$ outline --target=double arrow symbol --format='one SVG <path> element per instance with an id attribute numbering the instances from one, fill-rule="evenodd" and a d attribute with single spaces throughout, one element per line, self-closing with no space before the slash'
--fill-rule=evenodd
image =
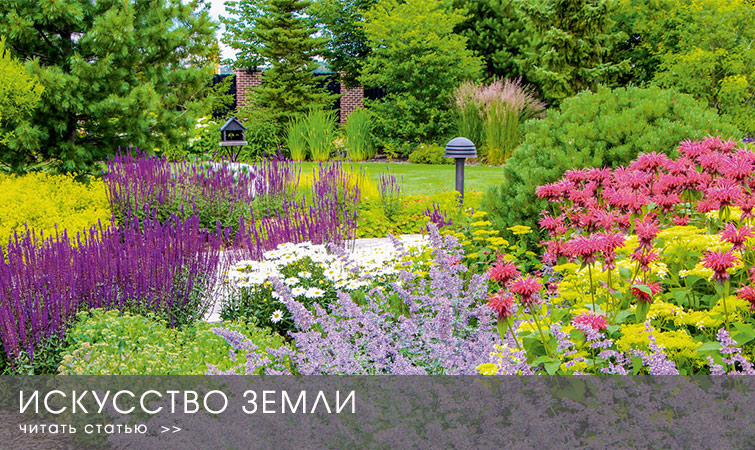
<path id="1" fill-rule="evenodd" d="M 162 431 L 161 432 L 161 433 L 165 433 L 166 432 L 171 431 L 171 428 L 165 426 L 161 426 Z M 179 428 L 175 426 L 173 426 L 172 429 L 172 433 L 175 433 L 181 431 L 181 428 Z"/>

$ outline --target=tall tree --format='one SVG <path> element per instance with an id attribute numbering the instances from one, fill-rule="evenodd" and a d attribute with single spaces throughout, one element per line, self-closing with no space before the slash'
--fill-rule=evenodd
<path id="1" fill-rule="evenodd" d="M 755 30 L 752 26 L 755 16 L 755 6 L 744 0 L 691 0 L 684 2 L 672 0 L 622 0 L 622 21 L 639 42 L 632 55 L 633 75 L 638 67 L 650 67 L 645 81 L 690 94 L 722 113 L 731 116 L 740 129 L 749 133 L 755 133 L 755 52 Z"/>
<path id="2" fill-rule="evenodd" d="M 466 39 L 452 31 L 463 20 L 463 16 L 456 10 L 449 8 L 446 3 L 433 0 L 382 0 L 367 13 L 364 28 L 371 50 L 360 79 L 364 86 L 385 88 L 387 97 L 367 104 L 372 110 L 377 134 L 396 141 L 430 142 L 446 136 L 452 123 L 451 112 L 451 96 L 454 89 L 463 82 L 477 79 L 481 71 L 481 61 L 466 48 Z"/>
<path id="3" fill-rule="evenodd" d="M 208 84 L 218 52 L 214 34 L 215 26 L 208 17 L 208 6 L 203 1 L 111 0 L 86 1 L 82 0 L 13 0 L 0 2 L 0 34 L 8 36 L 7 46 L 20 58 L 26 61 L 28 71 L 37 77 L 44 88 L 41 104 L 29 122 L 0 152 L 18 169 L 46 161 L 60 171 L 84 173 L 120 146 L 137 146 L 148 150 L 185 139 L 187 130 L 194 125 L 196 112 L 202 105 L 196 99 Z"/>
<path id="4" fill-rule="evenodd" d="M 454 0 L 453 5 L 463 11 L 466 17 L 455 29 L 455 32 L 467 38 L 467 47 L 484 61 L 484 79 L 522 77 L 526 83 L 532 83 L 531 77 L 525 71 L 525 60 L 539 42 L 539 36 L 529 18 L 521 9 L 516 0 Z"/>
<path id="5" fill-rule="evenodd" d="M 616 5 L 616 0 L 518 0 L 520 7 L 525 11 L 537 28 L 542 39 L 528 59 L 528 71 L 532 71 L 532 78 L 542 91 L 547 101 L 557 103 L 584 90 L 595 90 L 599 84 L 613 86 L 620 75 L 630 70 L 629 60 L 616 61 L 613 53 L 617 46 L 626 37 L 615 26 L 611 15 Z"/>
<path id="6" fill-rule="evenodd" d="M 315 36 L 317 30 L 304 15 L 311 2 L 299 0 L 229 0 L 226 4 L 230 11 L 236 11 L 238 15 L 220 19 L 226 24 L 229 35 L 224 40 L 241 51 L 244 60 L 264 65 L 261 85 L 253 89 L 253 100 L 256 106 L 267 110 L 281 126 L 296 116 L 311 108 L 327 106 L 333 99 L 324 86 L 319 87 L 313 71 L 318 65 L 314 58 L 322 54 L 327 38 Z"/>
<path id="7" fill-rule="evenodd" d="M 356 85 L 361 74 L 362 63 L 369 54 L 369 49 L 362 25 L 364 21 L 364 13 L 370 9 L 378 0 L 315 0 L 310 7 L 311 16 L 315 19 L 323 34 L 329 38 L 324 55 L 333 69 L 338 72 L 343 72 L 345 83 L 350 86 Z"/>

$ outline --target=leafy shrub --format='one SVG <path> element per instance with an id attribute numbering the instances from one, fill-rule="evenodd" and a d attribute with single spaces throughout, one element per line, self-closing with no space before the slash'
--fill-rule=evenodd
<path id="1" fill-rule="evenodd" d="M 54 236 L 66 229 L 70 235 L 86 230 L 102 221 L 103 226 L 108 226 L 112 215 L 108 202 L 107 191 L 101 180 L 92 180 L 88 186 L 75 181 L 72 177 L 39 173 L 31 173 L 23 176 L 0 176 L 0 247 L 6 244 L 16 231 L 24 235 L 26 227 L 33 228 L 37 236 Z"/>
<path id="2" fill-rule="evenodd" d="M 245 133 L 245 139 L 248 145 L 242 147 L 239 160 L 250 161 L 256 161 L 268 157 L 277 155 L 278 149 L 282 143 L 278 136 L 279 132 L 279 127 L 273 117 L 266 110 L 250 107 L 238 110 L 238 116 L 246 128 Z"/>
<path id="3" fill-rule="evenodd" d="M 464 16 L 445 2 L 430 0 L 411 0 L 407 2 L 387 1 L 379 8 L 373 8 L 365 12 L 364 35 L 371 50 L 364 64 L 360 81 L 363 86 L 380 87 L 386 90 L 387 96 L 381 99 L 365 102 L 372 114 L 376 135 L 385 140 L 381 142 L 383 147 L 387 141 L 409 141 L 413 143 L 440 140 L 449 133 L 452 120 L 450 98 L 454 88 L 464 81 L 473 80 L 480 74 L 481 61 L 467 49 L 465 39 L 454 33 L 454 27 L 464 20 Z"/>
<path id="4" fill-rule="evenodd" d="M 159 318 L 96 309 L 92 311 L 79 313 L 79 323 L 69 331 L 68 339 L 71 345 L 64 352 L 57 372 L 68 375 L 199 375 L 207 373 L 211 368 L 224 371 L 244 363 L 244 359 L 233 361 L 229 355 L 230 345 L 212 331 L 219 325 L 202 322 L 180 329 L 170 328 Z M 280 348 L 283 344 L 283 339 L 250 323 L 234 322 L 224 322 L 222 327 L 239 333 L 262 348 Z"/>
<path id="5" fill-rule="evenodd" d="M 6 37 L 0 37 L 0 77 L 4 81 L 0 88 L 0 167 L 6 171 L 16 172 L 21 170 L 32 158 L 24 152 L 19 152 L 18 149 L 30 139 L 27 130 L 32 113 L 40 102 L 44 88 L 35 77 L 28 75 L 22 62 L 12 57 L 5 47 Z M 17 134 L 16 129 L 22 132 Z"/>
<path id="6" fill-rule="evenodd" d="M 346 139 L 346 145 L 349 157 L 353 161 L 361 161 L 371 159 L 375 157 L 376 151 L 372 135 L 372 125 L 369 111 L 363 108 L 358 108 L 349 115 L 343 127 L 343 133 Z"/>
<path id="7" fill-rule="evenodd" d="M 407 158 L 417 148 L 411 142 L 407 141 L 389 139 L 377 138 L 384 154 L 388 159 Z"/>
<path id="8" fill-rule="evenodd" d="M 527 121 L 525 139 L 504 166 L 505 182 L 489 191 L 481 206 L 491 214 L 491 220 L 501 231 L 513 225 L 525 225 L 537 230 L 537 216 L 546 206 L 546 202 L 535 197 L 535 187 L 558 179 L 566 170 L 588 167 L 615 167 L 626 164 L 641 152 L 650 150 L 673 154 L 676 143 L 686 138 L 696 138 L 711 134 L 722 134 L 726 136 L 741 136 L 736 127 L 687 95 L 657 88 L 631 88 L 612 89 L 600 88 L 597 93 L 586 92 L 564 101 L 559 111 L 550 110 L 546 119 Z"/>
<path id="9" fill-rule="evenodd" d="M 413 163 L 424 164 L 452 164 L 454 163 L 453 159 L 444 157 L 445 150 L 442 146 L 435 144 L 427 144 L 423 143 L 418 145 L 414 151 L 409 156 L 409 161 Z"/>

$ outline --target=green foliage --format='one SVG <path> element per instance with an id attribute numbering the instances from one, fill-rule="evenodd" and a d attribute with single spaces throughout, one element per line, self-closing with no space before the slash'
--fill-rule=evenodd
<path id="1" fill-rule="evenodd" d="M 324 87 L 319 87 L 312 71 L 318 66 L 314 57 L 322 53 L 327 38 L 315 37 L 316 30 L 303 15 L 309 5 L 309 1 L 297 0 L 228 0 L 225 5 L 234 16 L 220 19 L 226 24 L 226 34 L 223 39 L 232 47 L 242 52 L 237 65 L 256 67 L 264 64 L 268 66 L 262 73 L 263 84 L 252 89 L 251 98 L 255 107 L 266 110 L 279 126 L 279 130 L 284 130 L 286 124 L 296 116 L 314 108 L 327 106 L 334 99 Z"/>
<path id="2" fill-rule="evenodd" d="M 477 84 L 470 82 L 465 82 L 454 91 L 456 135 L 470 139 L 477 147 L 478 155 L 484 156 L 486 152 L 484 148 L 485 136 L 485 131 L 484 106 L 475 97 L 477 89 Z"/>
<path id="3" fill-rule="evenodd" d="M 618 77 L 631 69 L 629 60 L 615 61 L 613 55 L 616 45 L 625 37 L 616 28 L 611 16 L 617 3 L 613 0 L 541 0 L 536 2 L 522 1 L 517 2 L 534 24 L 542 39 L 530 55 L 527 62 L 527 76 L 537 84 L 548 102 L 557 103 L 584 90 L 595 90 L 599 84 L 615 85 Z"/>
<path id="4" fill-rule="evenodd" d="M 58 366 L 62 360 L 64 352 L 68 347 L 69 343 L 65 338 L 56 335 L 52 335 L 45 340 L 43 344 L 36 347 L 34 351 L 34 358 L 33 362 L 25 351 L 21 351 L 18 357 L 16 357 L 11 366 L 3 348 L 0 345 L 0 375 L 31 375 L 56 374 Z"/>
<path id="5" fill-rule="evenodd" d="M 71 344 L 64 352 L 58 373 L 70 375 L 201 375 L 208 372 L 210 365 L 222 371 L 230 370 L 245 362 L 231 359 L 229 352 L 231 348 L 227 341 L 212 331 L 217 325 L 201 322 L 180 330 L 169 328 L 159 319 L 115 311 L 95 310 L 78 314 L 79 323 L 68 333 L 68 339 Z M 222 323 L 223 328 L 241 333 L 262 348 L 277 348 L 283 346 L 283 339 L 251 324 L 238 322 Z M 244 360 L 245 355 L 237 355 Z"/>
<path id="6" fill-rule="evenodd" d="M 374 158 L 376 154 L 376 150 L 373 142 L 371 116 L 369 111 L 363 108 L 358 108 L 349 115 L 343 127 L 343 132 L 349 157 L 353 161 L 362 161 Z"/>
<path id="7" fill-rule="evenodd" d="M 435 144 L 429 144 L 421 143 L 416 148 L 409 156 L 409 161 L 413 163 L 426 164 L 454 164 L 453 159 L 444 157 L 445 150 L 442 146 Z"/>
<path id="8" fill-rule="evenodd" d="M 318 108 L 309 111 L 304 120 L 306 129 L 305 138 L 307 145 L 309 154 L 314 161 L 326 161 L 330 159 L 330 155 L 333 148 L 333 141 L 335 137 L 335 132 L 336 120 L 335 111 Z"/>
<path id="9" fill-rule="evenodd" d="M 368 56 L 370 49 L 366 41 L 366 37 L 361 24 L 364 20 L 363 14 L 375 4 L 378 0 L 314 0 L 308 11 L 314 18 L 323 34 L 329 38 L 323 55 L 335 72 L 343 72 L 343 82 L 350 87 L 358 85 L 357 81 L 361 73 L 362 62 Z"/>
<path id="10" fill-rule="evenodd" d="M 540 212 L 548 206 L 546 201 L 535 198 L 535 187 L 555 181 L 567 170 L 588 167 L 615 167 L 629 162 L 642 152 L 656 151 L 670 154 L 681 140 L 709 135 L 740 136 L 739 130 L 729 122 L 687 95 L 657 88 L 623 88 L 617 89 L 599 88 L 597 93 L 585 92 L 564 102 L 559 110 L 550 110 L 546 119 L 527 121 L 525 138 L 504 167 L 505 180 L 503 184 L 490 190 L 483 200 L 483 208 L 491 213 L 490 220 L 501 230 L 514 225 L 525 225 L 537 230 L 537 219 Z"/>
<path id="11" fill-rule="evenodd" d="M 461 136 L 470 137 L 478 147 L 478 153 L 491 164 L 500 165 L 508 159 L 521 140 L 520 128 L 526 120 L 540 115 L 546 106 L 537 100 L 530 87 L 522 86 L 520 79 L 507 79 L 506 81 L 495 80 L 488 84 L 478 85 L 464 83 L 455 90 L 458 130 Z"/>
<path id="12" fill-rule="evenodd" d="M 307 130 L 305 118 L 298 118 L 293 120 L 288 124 L 286 138 L 287 146 L 289 150 L 291 159 L 298 161 L 302 161 L 307 160 L 308 152 L 306 136 Z"/>
<path id="13" fill-rule="evenodd" d="M 433 210 L 434 203 L 456 227 L 467 223 L 470 209 L 477 210 L 480 204 L 481 194 L 472 192 L 465 193 L 464 202 L 464 208 L 459 208 L 458 192 L 453 191 L 430 195 L 403 195 L 400 210 L 390 218 L 387 214 L 383 203 L 380 198 L 369 198 L 363 199 L 360 205 L 357 238 L 366 238 L 383 237 L 388 235 L 415 234 L 424 232 L 430 217 L 425 213 Z"/>
<path id="14" fill-rule="evenodd" d="M 5 146 L 16 136 L 15 129 L 19 127 L 28 127 L 31 114 L 38 105 L 44 88 L 39 84 L 35 78 L 27 74 L 23 64 L 14 58 L 5 48 L 6 39 L 0 36 L 0 78 L 4 81 L 0 86 L 0 168 L 11 170 L 16 168 L 14 163 L 15 155 L 11 151 L 6 151 Z"/>
<path id="15" fill-rule="evenodd" d="M 101 222 L 105 228 L 109 225 L 112 214 L 108 200 L 107 189 L 102 180 L 91 180 L 88 185 L 75 181 L 72 177 L 63 175 L 53 175 L 42 172 L 36 172 L 20 176 L 0 175 L 0 246 L 6 246 L 9 240 L 14 239 L 14 234 L 25 235 L 27 227 L 34 230 L 37 237 L 53 237 L 66 230 L 69 236 L 74 236 L 79 232 L 84 232 Z"/>
<path id="16" fill-rule="evenodd" d="M 676 3 L 675 7 L 678 11 L 678 31 L 674 37 L 678 50 L 664 52 L 660 57 L 661 65 L 655 75 L 654 82 L 661 86 L 687 93 L 715 108 L 722 114 L 728 114 L 741 130 L 748 133 L 755 133 L 755 50 L 752 45 L 755 40 L 755 29 L 751 26 L 755 20 L 755 7 L 742 0 L 695 0 L 689 5 Z"/>
<path id="17" fill-rule="evenodd" d="M 42 2 L 27 0 L 0 3 L 0 33 L 8 37 L 7 45 L 17 57 L 26 61 L 27 73 L 33 74 L 44 88 L 40 105 L 25 126 L 17 127 L 2 154 L 13 156 L 7 163 L 20 172 L 44 161 L 59 171 L 81 174 L 96 170 L 94 164 L 121 147 L 135 146 L 149 151 L 186 141 L 186 133 L 210 101 L 203 94 L 210 90 L 208 83 L 218 51 L 214 35 L 215 29 L 204 3 L 197 0 L 186 2 L 138 2 L 132 1 L 86 2 L 67 0 Z"/>
<path id="18" fill-rule="evenodd" d="M 386 141 L 407 141 L 416 142 L 440 140 L 448 133 L 452 120 L 450 97 L 455 87 L 464 81 L 475 79 L 480 72 L 480 62 L 465 46 L 465 39 L 453 33 L 454 27 L 462 21 L 463 17 L 458 11 L 447 8 L 445 3 L 432 0 L 410 0 L 403 2 L 396 0 L 382 0 L 365 15 L 364 29 L 371 51 L 364 66 L 360 82 L 367 87 L 378 86 L 388 91 L 385 98 L 367 103 L 374 117 L 375 135 Z"/>
<path id="19" fill-rule="evenodd" d="M 267 155 L 276 155 L 283 141 L 278 136 L 278 128 L 274 119 L 264 110 L 252 107 L 246 107 L 240 109 L 237 116 L 242 120 L 245 127 L 245 137 L 248 145 L 242 147 L 240 159 L 250 161 L 262 159 Z"/>
<path id="20" fill-rule="evenodd" d="M 527 56 L 534 51 L 541 39 L 532 22 L 515 1 L 490 0 L 453 0 L 453 6 L 463 10 L 465 19 L 455 27 L 455 32 L 467 38 L 467 47 L 484 62 L 484 79 L 491 80 L 498 78 L 523 77 L 526 84 L 533 83 L 525 63 Z"/>

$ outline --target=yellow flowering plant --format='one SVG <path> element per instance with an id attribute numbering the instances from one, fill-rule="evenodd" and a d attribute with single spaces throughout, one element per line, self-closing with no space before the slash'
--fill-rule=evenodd
<path id="1" fill-rule="evenodd" d="M 0 246 L 5 246 L 15 233 L 25 234 L 27 227 L 38 237 L 49 237 L 65 231 L 70 236 L 100 223 L 105 227 L 109 226 L 112 215 L 107 196 L 107 191 L 102 180 L 91 180 L 88 185 L 75 181 L 73 177 L 62 175 L 51 175 L 43 173 L 32 173 L 22 176 L 12 176 L 0 175 Z"/>

